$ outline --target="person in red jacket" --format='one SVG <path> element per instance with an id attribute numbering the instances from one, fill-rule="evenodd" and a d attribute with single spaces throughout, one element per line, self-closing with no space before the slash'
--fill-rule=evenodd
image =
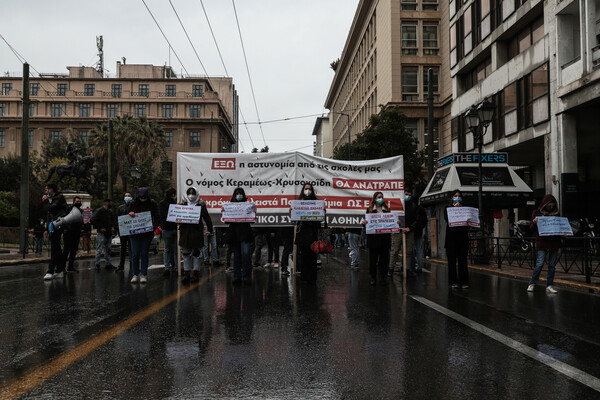
<path id="1" fill-rule="evenodd" d="M 555 268 L 558 258 L 558 253 L 559 249 L 562 245 L 562 236 L 558 235 L 552 236 L 540 236 L 537 227 L 538 217 L 543 216 L 558 216 L 558 205 L 554 196 L 550 194 L 546 194 L 543 198 L 539 207 L 533 211 L 532 215 L 531 228 L 536 234 L 536 264 L 530 281 L 527 290 L 529 292 L 533 292 L 535 286 L 539 279 L 546 257 L 548 255 L 548 267 L 546 287 L 546 293 L 551 294 L 558 293 L 553 287 L 553 281 L 555 273 Z"/>

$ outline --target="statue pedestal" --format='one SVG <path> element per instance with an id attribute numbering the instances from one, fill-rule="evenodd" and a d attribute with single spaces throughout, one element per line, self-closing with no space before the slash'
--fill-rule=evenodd
<path id="1" fill-rule="evenodd" d="M 63 195 L 66 201 L 67 205 L 69 205 L 73 204 L 73 199 L 76 197 L 80 197 L 82 201 L 82 209 L 91 207 L 92 196 L 89 194 L 85 192 L 79 192 L 68 190 L 67 191 L 63 191 L 61 192 Z"/>

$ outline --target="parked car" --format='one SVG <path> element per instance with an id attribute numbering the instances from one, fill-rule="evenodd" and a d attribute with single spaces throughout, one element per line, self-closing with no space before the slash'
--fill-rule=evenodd
<path id="1" fill-rule="evenodd" d="M 120 253 L 121 244 L 120 241 L 120 237 L 117 235 L 112 238 L 111 243 L 111 254 L 116 254 Z M 158 247 L 159 237 L 155 235 L 152 240 L 151 244 L 150 245 L 150 250 L 155 254 L 159 253 L 158 252 Z"/>

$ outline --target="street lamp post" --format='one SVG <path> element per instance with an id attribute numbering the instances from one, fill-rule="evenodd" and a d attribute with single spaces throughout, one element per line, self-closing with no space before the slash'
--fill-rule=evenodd
<path id="1" fill-rule="evenodd" d="M 480 260 L 484 258 L 483 229 L 483 206 L 482 193 L 483 189 L 482 184 L 482 156 L 483 138 L 487 131 L 488 127 L 492 120 L 495 111 L 495 107 L 487 98 L 476 107 L 472 105 L 465 115 L 465 119 L 467 127 L 472 133 L 476 142 L 478 150 L 478 210 L 480 223 L 479 236 L 477 251 Z"/>
<path id="2" fill-rule="evenodd" d="M 351 160 L 351 144 L 350 125 L 350 115 L 347 113 L 339 111 L 334 112 L 341 115 L 345 115 L 347 118 L 347 124 L 348 144 L 348 160 Z"/>

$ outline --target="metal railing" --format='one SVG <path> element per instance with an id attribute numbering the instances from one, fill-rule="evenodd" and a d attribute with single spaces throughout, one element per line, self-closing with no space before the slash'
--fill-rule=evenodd
<path id="1" fill-rule="evenodd" d="M 584 275 L 587 283 L 591 283 L 591 276 L 600 277 L 600 238 L 578 237 L 568 237 L 563 239 L 563 245 L 559 251 L 559 257 L 556 268 L 564 273 Z M 489 237 L 484 239 L 486 243 L 486 251 L 490 259 L 490 263 L 494 264 L 500 269 L 504 266 L 514 266 L 522 268 L 531 269 L 535 268 L 536 258 L 535 238 L 497 237 Z M 477 250 L 476 240 L 472 239 L 470 249 L 471 262 L 475 259 Z"/>

